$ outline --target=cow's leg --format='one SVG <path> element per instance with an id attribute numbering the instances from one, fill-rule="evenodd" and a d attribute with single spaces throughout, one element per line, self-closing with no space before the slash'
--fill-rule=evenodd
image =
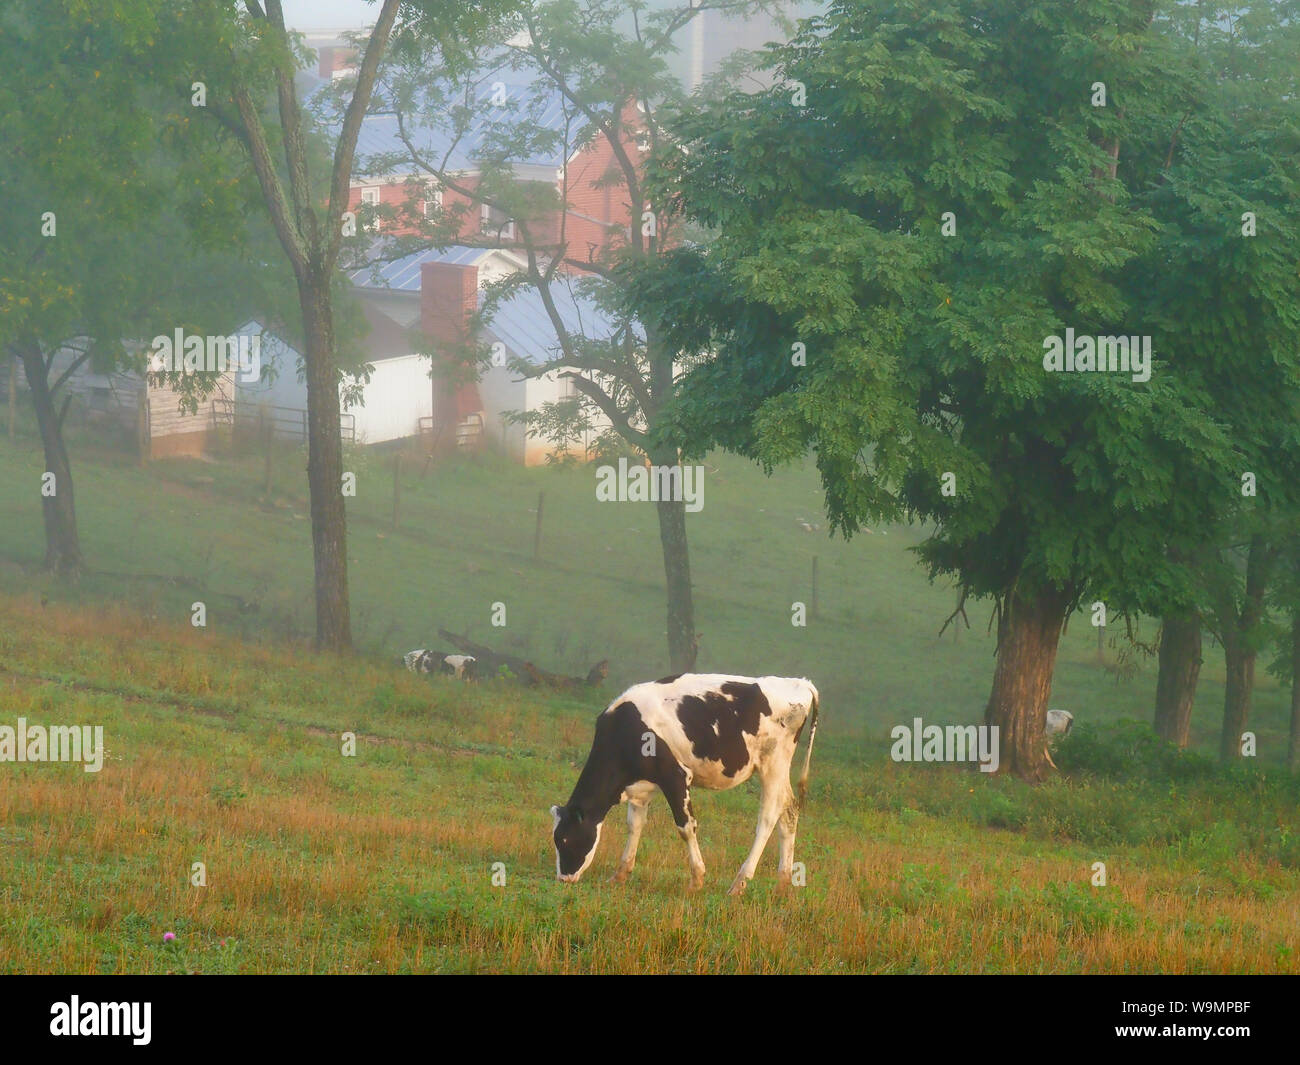
<path id="1" fill-rule="evenodd" d="M 621 883 L 625 881 L 633 869 L 640 838 L 647 818 L 648 804 L 656 788 L 653 784 L 643 782 L 629 787 L 624 793 L 627 803 L 628 838 L 617 869 L 610 881 Z"/>
<path id="2" fill-rule="evenodd" d="M 773 830 L 780 819 L 789 799 L 793 800 L 788 781 L 788 766 L 786 766 L 783 780 L 780 774 L 771 773 L 761 778 L 762 790 L 758 820 L 754 844 L 729 889 L 729 894 L 738 895 L 744 891 L 747 883 L 754 875 L 759 861 Z"/>
<path id="3" fill-rule="evenodd" d="M 779 855 L 778 872 L 778 882 L 781 887 L 789 887 L 792 879 L 794 845 L 799 814 L 799 806 L 793 795 L 789 794 L 783 811 L 778 822 Z"/>
<path id="4" fill-rule="evenodd" d="M 693 815 L 688 791 L 685 798 L 684 805 L 686 813 L 686 821 L 684 825 L 679 824 L 679 833 L 686 842 L 688 849 L 688 863 L 691 874 L 691 890 L 699 890 L 703 886 L 706 869 L 699 846 L 696 831 L 697 823 Z"/>
<path id="5" fill-rule="evenodd" d="M 674 763 L 673 769 L 659 784 L 671 809 L 679 834 L 687 845 L 692 890 L 697 890 L 703 886 L 705 866 L 698 843 L 696 831 L 697 825 L 690 802 L 689 776 L 683 768 Z"/>

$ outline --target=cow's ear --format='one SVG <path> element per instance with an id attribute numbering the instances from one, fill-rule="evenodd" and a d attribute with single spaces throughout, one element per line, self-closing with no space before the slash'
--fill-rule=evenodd
<path id="1" fill-rule="evenodd" d="M 583 819 L 583 815 L 581 809 L 578 809 L 573 812 L 573 820 L 577 823 L 582 823 Z"/>

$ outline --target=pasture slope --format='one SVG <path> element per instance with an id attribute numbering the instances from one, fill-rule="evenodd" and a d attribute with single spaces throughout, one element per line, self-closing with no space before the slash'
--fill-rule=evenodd
<path id="1" fill-rule="evenodd" d="M 472 685 L 406 674 L 389 659 L 328 660 L 288 644 L 242 642 L 118 609 L 78 607 L 0 596 L 0 724 L 102 724 L 108 754 L 99 774 L 72 764 L 0 764 L 0 972 L 412 972 L 457 971 L 640 972 L 1300 972 L 1300 838 L 1294 834 L 1295 780 L 1275 772 L 1222 770 L 1160 749 L 1135 726 L 1079 727 L 1058 752 L 1064 777 L 1036 789 L 954 768 L 905 766 L 835 726 L 838 707 L 826 702 L 796 858 L 807 866 L 807 885 L 783 895 L 774 889 L 775 846 L 743 898 L 723 894 L 751 839 L 755 786 L 695 798 L 709 878 L 702 893 L 687 895 L 684 853 L 661 801 L 653 805 L 637 871 L 627 886 L 606 884 L 623 832 L 615 810 L 588 879 L 574 887 L 555 882 L 547 806 L 568 796 L 602 702 L 536 694 L 503 680 Z M 1107 863 L 1107 886 L 1090 885 L 1093 862 Z M 344 731 L 358 734 L 355 757 L 340 754 Z M 205 863 L 206 887 L 191 886 L 193 862 Z"/>

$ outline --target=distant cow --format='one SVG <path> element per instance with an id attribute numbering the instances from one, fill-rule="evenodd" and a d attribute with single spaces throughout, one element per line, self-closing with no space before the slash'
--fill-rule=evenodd
<path id="1" fill-rule="evenodd" d="M 1050 738 L 1068 734 L 1072 728 L 1073 720 L 1072 714 L 1066 711 L 1052 709 L 1048 711 L 1046 716 L 1045 735 Z"/>
<path id="2" fill-rule="evenodd" d="M 437 651 L 418 649 L 407 653 L 403 658 L 403 662 L 408 670 L 419 673 L 439 673 L 467 680 L 475 678 L 475 657 L 466 655 L 445 654 Z"/>
<path id="3" fill-rule="evenodd" d="M 687 844 L 692 890 L 702 887 L 705 872 L 690 795 L 691 787 L 726 791 L 757 774 L 763 789 L 754 844 L 728 891 L 739 895 L 752 877 L 774 827 L 780 826 L 778 877 L 782 885 L 791 882 L 796 824 L 806 789 L 818 711 L 818 691 L 809 680 L 767 676 L 755 678 L 713 674 L 685 674 L 633 686 L 617 697 L 597 719 L 593 744 L 572 795 L 564 806 L 551 806 L 557 875 L 562 882 L 576 883 L 594 859 L 604 818 L 614 805 L 627 800 L 628 839 L 613 880 L 623 882 L 632 871 L 649 801 L 657 789 L 664 793 L 680 835 Z M 797 801 L 790 786 L 790 767 L 803 726 L 812 717 Z"/>

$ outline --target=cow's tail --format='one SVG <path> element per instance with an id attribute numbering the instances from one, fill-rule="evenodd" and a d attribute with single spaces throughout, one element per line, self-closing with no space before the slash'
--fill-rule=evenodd
<path id="1" fill-rule="evenodd" d="M 799 796 L 798 801 L 801 809 L 806 803 L 807 785 L 809 777 L 812 750 L 817 726 L 819 703 L 818 695 L 814 687 L 811 705 L 811 719 L 808 744 L 804 763 L 798 783 Z"/>

